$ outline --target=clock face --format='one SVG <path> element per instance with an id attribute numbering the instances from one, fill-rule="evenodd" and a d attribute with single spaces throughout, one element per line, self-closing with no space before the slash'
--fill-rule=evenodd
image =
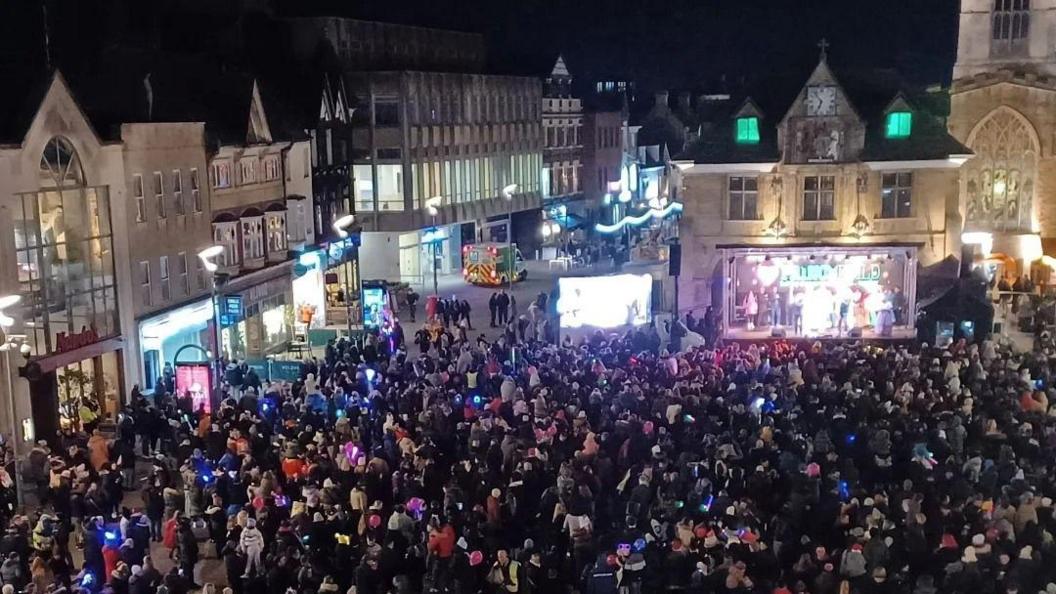
<path id="1" fill-rule="evenodd" d="M 835 87 L 831 86 L 812 86 L 807 89 L 806 105 L 808 116 L 828 116 L 835 115 L 836 111 L 836 104 L 837 92 Z"/>

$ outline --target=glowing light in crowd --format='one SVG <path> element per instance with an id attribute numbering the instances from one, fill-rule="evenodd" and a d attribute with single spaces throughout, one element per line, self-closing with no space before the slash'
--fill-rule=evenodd
<path id="1" fill-rule="evenodd" d="M 700 511 L 705 512 L 709 512 L 714 500 L 714 495 L 709 495 L 708 500 L 700 505 Z"/>
<path id="2" fill-rule="evenodd" d="M 627 225 L 638 227 L 652 219 L 660 219 L 665 218 L 675 213 L 681 213 L 683 209 L 682 203 L 675 202 L 662 209 L 651 209 L 640 215 L 636 216 L 626 216 L 618 222 L 612 225 L 598 224 L 595 225 L 595 230 L 601 233 L 610 234 L 621 231 Z"/>

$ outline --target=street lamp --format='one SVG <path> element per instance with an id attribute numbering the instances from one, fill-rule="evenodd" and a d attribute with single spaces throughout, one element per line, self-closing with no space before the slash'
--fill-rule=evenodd
<path id="1" fill-rule="evenodd" d="M 508 251 L 508 269 L 507 273 L 511 301 L 513 298 L 513 290 L 514 276 L 516 272 L 516 258 L 513 248 L 512 236 L 513 232 L 512 223 L 513 201 L 513 194 L 517 192 L 519 187 L 517 183 L 512 183 L 502 188 L 502 195 L 506 199 L 508 207 L 507 237 Z M 511 361 L 514 371 L 516 371 L 517 359 L 516 344 L 511 344 Z"/>
<path id="2" fill-rule="evenodd" d="M 438 234 L 436 228 L 436 218 L 439 212 L 438 208 L 442 202 L 442 196 L 434 196 L 425 200 L 425 205 L 432 220 L 432 225 L 433 231 L 431 239 L 432 267 L 433 275 L 433 283 L 434 295 L 438 295 L 437 260 L 437 246 Z"/>
<path id="3" fill-rule="evenodd" d="M 342 263 L 344 270 L 344 283 L 347 329 L 348 337 L 350 341 L 352 337 L 351 298 L 349 283 L 347 263 Z M 349 214 L 336 219 L 332 224 L 333 229 L 341 239 L 346 239 L 349 235 L 347 228 L 351 226 L 355 219 L 354 214 Z"/>
<path id="4" fill-rule="evenodd" d="M 4 371 L 8 400 L 8 412 L 11 425 L 10 429 L 12 453 L 14 460 L 14 476 L 17 505 L 21 508 L 24 502 L 24 489 L 20 470 L 21 458 L 19 447 L 18 422 L 16 416 L 14 388 L 12 378 L 12 369 L 11 348 L 15 345 L 7 339 L 7 330 L 14 325 L 14 319 L 6 314 L 5 310 L 12 307 L 21 301 L 21 296 L 16 294 L 0 297 L 0 338 L 2 342 L 0 348 L 4 353 L 5 367 Z"/>
<path id="5" fill-rule="evenodd" d="M 514 277 L 516 270 L 516 258 L 513 249 L 512 241 L 513 227 L 512 229 L 513 195 L 519 190 L 519 184 L 513 183 L 506 186 L 502 189 L 502 196 L 506 199 L 508 207 L 508 218 L 507 239 L 508 247 L 509 269 L 507 273 L 510 292 L 512 297 Z"/>
<path id="6" fill-rule="evenodd" d="M 218 287 L 217 272 L 220 266 L 214 261 L 217 257 L 224 253 L 225 249 L 223 245 L 213 245 L 199 251 L 197 255 L 203 266 L 212 275 L 211 292 L 211 301 L 213 306 L 214 320 L 214 371 L 215 385 L 210 394 L 218 394 L 221 385 L 222 375 L 222 351 L 220 309 L 218 294 Z M 211 401 L 210 406 L 214 405 Z"/>
<path id="7" fill-rule="evenodd" d="M 339 237 L 343 239 L 348 237 L 349 235 L 346 229 L 355 221 L 355 215 L 351 214 L 347 214 L 337 219 L 333 222 L 332 227 Z"/>

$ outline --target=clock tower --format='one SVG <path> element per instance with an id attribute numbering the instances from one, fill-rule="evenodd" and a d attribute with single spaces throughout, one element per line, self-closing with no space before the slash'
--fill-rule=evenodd
<path id="1" fill-rule="evenodd" d="M 827 61 L 827 42 L 823 39 L 819 44 L 822 50 L 819 62 L 778 126 L 779 141 L 786 163 L 836 163 L 856 160 L 864 145 L 865 127 L 861 119 L 829 67 Z"/>

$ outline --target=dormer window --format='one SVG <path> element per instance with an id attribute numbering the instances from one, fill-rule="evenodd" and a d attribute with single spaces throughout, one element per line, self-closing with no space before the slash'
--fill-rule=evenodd
<path id="1" fill-rule="evenodd" d="M 911 135 L 912 123 L 912 113 L 908 111 L 894 111 L 887 114 L 885 136 L 888 138 L 906 138 Z"/>
<path id="2" fill-rule="evenodd" d="M 759 123 L 759 118 L 754 116 L 740 117 L 736 119 L 736 142 L 739 144 L 756 144 L 760 142 Z"/>

